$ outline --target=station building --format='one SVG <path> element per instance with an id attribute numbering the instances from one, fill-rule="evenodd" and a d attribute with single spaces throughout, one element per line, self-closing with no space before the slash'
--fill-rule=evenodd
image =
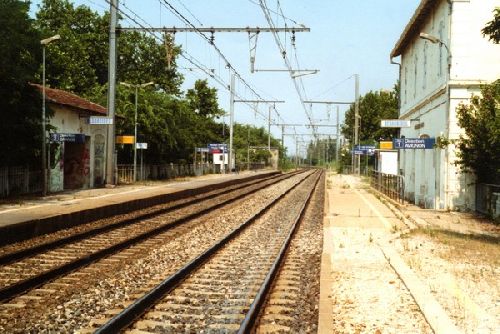
<path id="1" fill-rule="evenodd" d="M 54 113 L 47 123 L 56 128 L 50 132 L 50 143 L 48 153 L 49 171 L 48 184 L 49 192 L 55 192 L 67 189 L 84 189 L 96 187 L 103 185 L 105 174 L 105 146 L 107 125 L 89 125 L 89 117 L 94 116 L 106 116 L 108 112 L 105 108 L 66 91 L 45 87 L 46 104 Z M 42 93 L 42 85 L 32 84 L 35 89 Z"/>
<path id="2" fill-rule="evenodd" d="M 436 138 L 438 145 L 432 149 L 401 149 L 399 159 L 399 173 L 404 177 L 405 187 L 405 197 L 412 202 L 427 208 L 459 210 L 466 209 L 475 209 L 475 175 L 462 173 L 456 163 L 456 148 L 452 141 L 458 139 L 463 130 L 457 125 L 456 108 L 461 103 L 467 103 L 472 94 L 479 94 L 481 84 L 489 83 L 500 78 L 500 45 L 494 43 L 480 33 L 485 25 L 493 19 L 495 7 L 500 7 L 500 0 L 422 0 L 390 54 L 391 59 L 400 56 L 400 120 L 411 120 L 410 128 L 401 128 L 401 136 L 408 138 Z"/>

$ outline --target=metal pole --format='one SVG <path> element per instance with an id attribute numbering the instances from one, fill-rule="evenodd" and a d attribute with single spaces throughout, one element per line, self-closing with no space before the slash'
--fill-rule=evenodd
<path id="1" fill-rule="evenodd" d="M 355 135 L 354 137 L 355 145 L 359 145 L 359 124 L 360 120 L 359 109 L 359 75 L 355 73 L 355 127 L 354 129 Z M 360 172 L 360 159 L 359 155 L 354 155 L 355 169 L 355 171 L 359 176 Z"/>
<path id="2" fill-rule="evenodd" d="M 296 139 L 296 154 L 295 163 L 296 167 L 294 168 L 297 169 L 298 167 L 298 139 Z"/>
<path id="3" fill-rule="evenodd" d="M 234 100 L 235 91 L 234 93 L 235 87 L 235 75 L 233 72 L 231 76 L 230 95 L 230 135 L 229 152 L 228 165 L 230 173 L 232 170 L 232 166 L 233 160 L 232 162 L 233 146 L 233 136 L 234 114 Z"/>
<path id="4" fill-rule="evenodd" d="M 109 52 L 108 75 L 108 117 L 112 119 L 112 124 L 108 125 L 107 140 L 106 174 L 106 185 L 115 185 L 114 172 L 115 163 L 114 162 L 115 138 L 115 96 L 116 74 L 116 32 L 117 16 L 118 0 L 110 0 L 110 17 L 109 40 Z"/>
<path id="5" fill-rule="evenodd" d="M 249 139 L 250 133 L 250 126 L 248 126 L 247 137 L 247 170 L 250 171 L 250 143 Z"/>
<path id="6" fill-rule="evenodd" d="M 47 185 L 46 162 L 46 118 L 45 101 L 46 97 L 45 92 L 45 45 L 42 45 L 42 59 L 43 63 L 42 70 L 42 154 L 41 152 L 42 158 L 41 162 L 42 166 L 42 196 L 46 196 L 47 192 Z"/>
<path id="7" fill-rule="evenodd" d="M 271 149 L 270 145 L 271 141 L 270 129 L 271 121 L 271 112 L 272 106 L 269 106 L 268 115 L 268 150 L 270 153 Z"/>
<path id="8" fill-rule="evenodd" d="M 133 177 L 133 181 L 136 182 L 137 180 L 137 127 L 138 107 L 138 87 L 136 84 L 135 89 L 135 106 L 134 127 L 134 158 Z"/>
<path id="9" fill-rule="evenodd" d="M 337 105 L 336 112 L 336 120 L 337 124 L 336 129 L 336 136 L 337 134 L 336 141 L 336 149 L 335 158 L 337 165 L 339 161 L 339 139 L 340 135 L 339 130 L 339 108 Z"/>
<path id="10" fill-rule="evenodd" d="M 284 152 L 285 152 L 284 135 L 284 131 L 285 126 L 283 124 L 281 127 L 282 134 L 281 135 L 282 154 L 281 158 L 283 166 L 285 163 L 285 157 Z"/>

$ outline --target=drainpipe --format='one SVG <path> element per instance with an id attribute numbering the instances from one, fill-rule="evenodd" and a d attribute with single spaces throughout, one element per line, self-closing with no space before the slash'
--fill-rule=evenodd
<path id="1" fill-rule="evenodd" d="M 391 56 L 390 61 L 390 63 L 394 65 L 398 65 L 399 69 L 399 87 L 398 106 L 398 114 L 399 112 L 398 119 L 401 114 L 401 95 L 402 97 L 401 88 L 401 79 L 402 67 L 401 63 L 395 62 Z M 398 175 L 400 175 L 401 165 L 401 157 L 400 155 L 401 149 L 398 153 Z M 398 132 L 398 138 L 401 137 L 401 129 L 399 129 Z M 403 197 L 404 199 L 404 195 L 403 193 Z M 404 183 L 404 178 L 403 181 Z"/>
<path id="2" fill-rule="evenodd" d="M 451 98 L 450 86 L 451 76 L 451 38 L 452 20 L 453 4 L 453 0 L 447 0 L 448 4 L 448 36 L 447 61 L 447 79 L 446 83 L 447 97 L 446 120 L 446 126 L 445 133 L 448 140 L 450 139 L 450 120 Z M 450 197 L 449 192 L 450 194 L 449 184 L 450 186 L 449 177 L 450 171 L 449 173 L 450 149 L 448 144 L 445 150 L 445 162 L 446 164 L 444 172 L 445 172 L 444 188 L 445 202 L 445 209 L 451 209 Z"/>

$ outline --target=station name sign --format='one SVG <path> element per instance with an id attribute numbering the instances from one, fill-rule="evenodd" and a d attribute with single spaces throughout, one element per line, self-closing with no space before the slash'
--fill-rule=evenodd
<path id="1" fill-rule="evenodd" d="M 394 149 L 433 149 L 433 148 L 435 144 L 435 138 L 395 138 L 397 139 L 393 139 L 393 145 Z"/>
<path id="2" fill-rule="evenodd" d="M 388 119 L 390 120 L 381 120 L 381 127 L 386 128 L 409 128 L 410 126 L 410 120 Z"/>
<path id="3" fill-rule="evenodd" d="M 109 125 L 113 124 L 113 118 L 109 117 L 101 116 L 90 116 L 89 120 L 89 124 L 94 125 Z"/>

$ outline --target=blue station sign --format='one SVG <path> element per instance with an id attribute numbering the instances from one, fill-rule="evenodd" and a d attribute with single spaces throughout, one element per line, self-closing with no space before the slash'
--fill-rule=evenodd
<path id="1" fill-rule="evenodd" d="M 209 152 L 212 153 L 223 153 L 228 152 L 227 144 L 221 144 L 217 143 L 215 144 L 208 144 L 207 147 Z"/>
<path id="2" fill-rule="evenodd" d="M 435 138 L 395 138 L 397 139 L 393 139 L 393 148 L 396 149 L 433 149 L 433 148 L 435 144 Z"/>
<path id="3" fill-rule="evenodd" d="M 50 141 L 53 142 L 62 142 L 81 143 L 85 143 L 85 134 L 62 133 L 50 133 Z"/>
<path id="4" fill-rule="evenodd" d="M 357 145 L 354 147 L 353 154 L 358 155 L 374 155 L 375 149 L 375 145 Z"/>

